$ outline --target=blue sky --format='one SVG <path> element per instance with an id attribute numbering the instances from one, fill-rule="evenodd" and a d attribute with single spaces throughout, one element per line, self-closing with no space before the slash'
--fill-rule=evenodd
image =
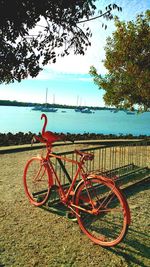
<path id="1" fill-rule="evenodd" d="M 101 26 L 102 18 L 89 23 L 93 33 L 92 40 L 92 46 L 88 48 L 88 50 L 85 56 L 76 56 L 72 54 L 64 58 L 58 58 L 57 63 L 55 64 L 47 65 L 41 73 L 37 77 L 33 79 L 29 77 L 28 79 L 24 80 L 20 83 L 16 82 L 8 85 L 4 84 L 0 85 L 0 99 L 14 100 L 28 102 L 36 102 L 43 103 L 45 102 L 46 88 L 48 88 L 48 103 L 53 103 L 54 97 L 55 95 L 55 103 L 61 104 L 76 105 L 78 100 L 78 104 L 90 106 L 104 106 L 103 98 L 104 90 L 98 90 L 98 87 L 93 82 L 91 77 L 88 73 L 91 65 L 94 65 L 100 74 L 105 74 L 106 70 L 103 65 L 102 61 L 105 57 L 104 47 L 106 43 L 106 39 L 115 29 L 113 22 L 114 21 L 108 22 L 108 29 L 104 30 Z M 134 20 L 137 14 L 143 12 L 147 9 L 150 9 L 150 0 L 118 0 L 114 1 L 108 0 L 104 0 L 96 2 L 99 9 L 104 10 L 105 6 L 111 3 L 115 3 L 121 6 L 123 9 L 122 13 L 115 11 L 115 14 L 118 15 L 121 20 Z"/>

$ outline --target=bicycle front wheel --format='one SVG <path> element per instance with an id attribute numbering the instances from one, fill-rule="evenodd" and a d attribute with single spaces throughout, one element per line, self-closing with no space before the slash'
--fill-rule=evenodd
<path id="1" fill-rule="evenodd" d="M 127 231 L 130 220 L 130 213 L 128 205 L 126 200 L 119 189 L 112 183 L 110 181 L 108 182 L 99 178 L 88 178 L 87 180 L 80 183 L 76 190 L 75 195 L 75 201 L 77 217 L 78 222 L 81 229 L 93 242 L 102 246 L 108 247 L 113 246 L 119 243 L 124 237 Z"/>
<path id="2" fill-rule="evenodd" d="M 44 165 L 44 160 L 40 157 L 32 157 L 27 163 L 25 167 L 24 172 L 23 179 L 25 192 L 31 203 L 35 205 L 36 206 L 40 206 L 44 204 L 47 200 L 48 199 L 51 187 L 50 185 L 50 181 L 48 168 L 49 168 L 45 163 Z"/>

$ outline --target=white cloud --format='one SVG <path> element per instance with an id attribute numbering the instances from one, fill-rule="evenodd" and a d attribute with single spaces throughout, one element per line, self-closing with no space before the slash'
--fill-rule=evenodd
<path id="1" fill-rule="evenodd" d="M 106 70 L 101 61 L 101 57 L 105 58 L 104 57 L 103 52 L 102 53 L 100 52 L 104 49 L 101 47 L 97 46 L 93 46 L 91 47 L 90 47 L 88 52 L 84 56 L 76 55 L 71 55 L 61 58 L 57 58 L 57 60 L 55 64 L 48 65 L 47 68 L 56 72 L 59 72 L 63 74 L 67 73 L 70 74 L 88 74 L 90 69 L 90 66 L 94 65 L 95 66 L 102 72 L 100 73 L 105 73 L 106 71 Z"/>
<path id="2" fill-rule="evenodd" d="M 70 72 L 69 70 L 63 71 L 60 67 L 60 69 L 56 67 L 56 70 L 52 69 L 51 66 L 47 66 L 43 69 L 44 70 L 40 72 L 38 76 L 33 79 L 32 77 L 29 77 L 26 79 L 31 80 L 45 81 L 56 80 L 62 80 L 62 81 L 67 79 L 69 82 L 69 80 L 74 81 L 78 80 L 88 82 L 92 81 L 92 78 L 88 77 L 83 77 L 89 73 L 82 73 L 75 72 L 77 71 L 75 70 Z"/>
<path id="3" fill-rule="evenodd" d="M 101 19 L 95 20 L 86 24 L 91 28 L 93 36 L 91 40 L 92 46 L 88 48 L 87 53 L 83 56 L 77 55 L 70 55 L 66 57 L 62 58 L 57 58 L 57 62 L 48 66 L 48 68 L 54 71 L 64 73 L 88 74 L 91 65 L 94 65 L 97 69 L 99 73 L 104 74 L 107 72 L 102 62 L 105 57 L 105 53 L 104 49 L 106 42 L 107 36 L 111 35 L 115 29 L 113 21 L 108 21 Z M 113 14 L 118 15 L 121 20 L 131 20 L 135 19 L 136 15 L 140 13 L 145 10 L 148 4 L 146 0 L 139 1 L 135 0 L 130 1 L 128 0 L 116 0 L 115 3 L 122 7 L 124 11 L 120 12 L 116 10 L 113 11 Z M 113 5 L 114 1 L 108 0 L 102 0 L 101 2 L 97 1 L 98 9 L 105 11 L 105 7 L 111 3 L 112 3 Z M 102 29 L 102 24 L 103 20 L 108 26 L 107 30 Z"/>
<path id="4" fill-rule="evenodd" d="M 85 77 L 81 78 L 83 77 L 77 79 L 80 81 L 87 82 L 92 82 L 93 84 L 93 78 L 83 78 Z"/>
<path id="5" fill-rule="evenodd" d="M 97 69 L 100 74 L 105 74 L 107 71 L 102 62 L 103 59 L 105 59 L 105 53 L 104 49 L 106 42 L 107 36 L 111 35 L 115 29 L 113 21 L 107 21 L 101 18 L 96 20 L 86 23 L 86 26 L 91 28 L 92 32 L 91 47 L 88 47 L 88 49 L 84 56 L 78 55 L 73 55 L 73 50 L 71 55 L 62 58 L 58 56 L 56 63 L 47 65 L 42 72 L 38 75 L 37 80 L 49 80 L 59 78 L 64 74 L 88 74 L 91 65 L 94 65 Z M 147 5 L 147 0 L 138 1 L 136 0 L 128 1 L 130 0 L 116 0 L 115 3 L 122 7 L 124 11 L 120 12 L 116 10 L 113 11 L 113 14 L 118 15 L 121 20 L 131 20 L 135 18 L 137 14 L 142 12 L 142 11 L 146 10 Z M 111 3 L 114 4 L 113 0 L 103 0 L 96 2 L 99 9 L 105 11 L 105 7 Z M 108 26 L 107 30 L 102 29 L 102 22 L 105 22 Z M 43 20 L 38 24 L 45 25 L 45 20 Z M 39 26 L 38 30 L 41 28 Z M 79 25 L 81 27 L 83 26 Z"/>
<path id="6" fill-rule="evenodd" d="M 45 70 L 43 70 L 43 72 L 42 70 L 36 78 L 34 78 L 34 80 L 50 80 L 54 78 L 53 74 L 49 71 Z M 32 79 L 33 81 L 33 79 L 32 77 L 28 77 L 29 81 L 30 80 Z"/>

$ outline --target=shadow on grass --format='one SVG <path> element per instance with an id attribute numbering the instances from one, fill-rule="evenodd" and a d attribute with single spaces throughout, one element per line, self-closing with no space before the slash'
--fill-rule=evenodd
<path id="1" fill-rule="evenodd" d="M 132 238 L 125 241 L 126 245 L 121 244 L 116 247 L 112 248 L 106 248 L 113 253 L 118 255 L 125 259 L 126 263 L 127 261 L 128 266 L 135 266 L 148 267 L 150 263 L 149 250 L 148 239 L 145 245 L 145 239 L 139 241 L 139 235 L 142 233 L 140 232 L 135 235 L 135 232 L 134 234 L 135 238 L 134 239 Z M 144 233 L 143 234 L 144 236 Z"/>
<path id="2" fill-rule="evenodd" d="M 129 227 L 129 230 L 125 239 L 125 243 L 120 243 L 118 246 L 110 248 L 106 248 L 110 251 L 124 258 L 128 265 L 129 266 L 137 266 L 146 267 L 150 266 L 150 255 L 149 244 L 150 236 L 148 233 L 147 213 L 146 211 L 143 215 L 143 222 L 145 218 L 145 223 L 147 223 L 147 232 L 143 229 L 145 225 L 141 224 L 139 219 L 137 217 L 137 221 L 133 222 L 135 223 Z M 147 181 L 142 182 L 136 186 L 131 187 L 130 189 L 128 188 L 125 192 L 126 197 L 129 198 L 132 196 L 137 196 L 135 195 L 144 190 L 145 194 L 145 201 L 149 201 L 147 199 L 146 191 L 150 189 L 150 186 L 149 179 L 145 180 Z M 131 214 L 131 220 L 132 218 L 132 212 Z M 138 197 L 137 199 L 137 204 L 138 202 Z M 142 204 L 141 207 L 142 209 Z"/>
<path id="3" fill-rule="evenodd" d="M 137 217 L 137 219 L 134 223 L 130 225 L 127 235 L 124 241 L 124 243 L 122 242 L 118 245 L 116 247 L 106 248 L 109 251 L 123 258 L 127 264 L 127 266 L 137 266 L 146 267 L 150 266 L 149 249 L 149 243 L 150 237 L 148 237 L 148 225 L 147 227 L 147 231 L 145 232 L 140 223 L 140 222 Z M 124 191 L 125 196 L 130 200 L 130 198 L 134 197 L 136 202 L 140 206 L 138 202 L 138 193 L 143 192 L 145 192 L 145 200 L 142 202 L 146 201 L 147 193 L 146 191 L 150 189 L 150 178 L 149 178 L 144 181 L 141 181 L 139 184 L 131 186 Z M 42 206 L 42 208 L 48 211 L 56 214 L 60 216 L 66 216 L 67 209 L 65 206 L 58 204 L 47 206 Z M 143 221 L 148 219 L 147 218 L 147 211 L 143 216 Z M 131 221 L 132 219 L 132 209 L 131 211 Z M 131 205 L 132 203 L 132 198 L 131 200 Z M 136 215 L 135 213 L 135 217 L 136 219 Z M 142 209 L 142 204 L 141 207 Z"/>
<path id="4" fill-rule="evenodd" d="M 133 195 L 134 195 L 140 192 L 140 191 L 149 190 L 150 188 L 150 177 L 147 178 L 147 179 L 140 182 L 139 180 L 139 183 L 136 185 L 132 184 L 132 185 L 124 189 L 123 192 L 126 197 L 129 198 Z"/>

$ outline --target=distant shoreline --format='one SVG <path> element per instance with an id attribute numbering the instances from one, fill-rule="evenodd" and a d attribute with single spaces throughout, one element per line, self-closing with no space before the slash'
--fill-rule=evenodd
<path id="1" fill-rule="evenodd" d="M 43 106 L 44 108 L 45 104 L 46 103 L 31 103 L 15 101 L 5 100 L 0 100 L 0 106 L 8 106 L 25 107 L 35 107 L 40 105 L 41 107 Z M 47 103 L 46 106 L 50 108 L 59 108 L 70 109 L 74 109 L 78 107 L 76 106 L 71 105 L 55 104 L 51 104 Z M 94 110 L 108 110 L 112 111 L 117 109 L 116 108 L 108 107 L 104 107 L 88 106 L 82 106 L 82 108 L 88 108 Z M 117 110 L 125 110 L 120 108 L 120 109 Z"/>
<path id="2" fill-rule="evenodd" d="M 65 140 L 79 141 L 86 140 L 101 140 L 120 139 L 146 139 L 144 140 L 150 139 L 150 136 L 143 135 L 135 136 L 131 134 L 124 135 L 122 134 L 118 135 L 112 134 L 97 134 L 93 133 L 75 134 L 67 133 L 65 136 Z M 0 146 L 6 146 L 19 145 L 30 144 L 32 139 L 35 134 L 30 132 L 28 133 L 19 132 L 15 134 L 13 134 L 9 132 L 10 133 L 4 134 L 6 133 L 0 133 Z M 55 134 L 61 137 L 61 133 L 59 134 L 57 133 Z M 64 140 L 64 137 L 63 138 Z"/>

